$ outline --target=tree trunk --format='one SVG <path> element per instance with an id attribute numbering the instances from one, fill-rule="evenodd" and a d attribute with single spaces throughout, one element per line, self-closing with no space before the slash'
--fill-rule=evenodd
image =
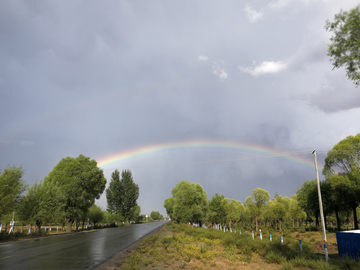
<path id="1" fill-rule="evenodd" d="M 23 233 L 23 225 L 22 223 L 21 229 L 21 233 Z"/>
<path id="2" fill-rule="evenodd" d="M 315 214 L 316 221 L 315 225 L 318 231 L 319 227 L 319 222 L 318 213 Z"/>
<path id="3" fill-rule="evenodd" d="M 82 225 L 82 230 L 84 230 L 84 226 L 85 220 L 83 220 Z"/>
<path id="4" fill-rule="evenodd" d="M 292 219 L 292 224 L 293 230 L 295 227 L 295 221 L 293 217 Z"/>
<path id="5" fill-rule="evenodd" d="M 356 211 L 357 205 L 353 207 L 352 208 L 353 212 L 353 216 L 354 228 L 355 229 L 357 230 L 358 228 L 358 224 L 357 215 Z"/>
<path id="6" fill-rule="evenodd" d="M 255 215 L 256 231 L 257 233 L 258 230 L 258 222 L 257 215 Z"/>
<path id="7" fill-rule="evenodd" d="M 7 232 L 7 223 L 5 223 L 5 235 Z"/>
<path id="8" fill-rule="evenodd" d="M 36 220 L 37 233 L 40 234 L 41 234 L 41 222 L 37 221 Z"/>
<path id="9" fill-rule="evenodd" d="M 66 226 L 67 224 L 66 229 L 66 233 L 71 233 L 72 226 L 73 222 L 73 220 L 67 217 L 66 218 Z"/>
<path id="10" fill-rule="evenodd" d="M 336 220 L 337 226 L 337 230 L 340 231 L 341 229 L 341 225 L 339 216 L 338 211 L 339 210 L 335 210 Z"/>
<path id="11" fill-rule="evenodd" d="M 279 227 L 281 233 L 282 231 L 282 220 L 279 220 Z"/>

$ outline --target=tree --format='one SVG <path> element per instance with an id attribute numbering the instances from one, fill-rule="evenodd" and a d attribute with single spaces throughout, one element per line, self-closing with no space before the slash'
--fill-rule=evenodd
<path id="1" fill-rule="evenodd" d="M 327 153 L 327 157 L 325 159 L 325 165 L 323 169 L 323 173 L 327 179 L 333 179 L 332 187 L 339 189 L 345 195 L 344 199 L 347 205 L 352 209 L 353 213 L 354 227 L 358 230 L 358 225 L 356 209 L 359 205 L 360 201 L 360 133 L 355 136 L 348 136 L 337 144 Z M 341 176 L 334 180 L 333 176 L 337 174 Z"/>
<path id="2" fill-rule="evenodd" d="M 168 197 L 170 198 L 165 199 L 164 204 L 165 205 L 163 205 L 166 210 L 167 214 L 170 218 L 171 219 L 175 218 L 173 216 L 174 200 L 174 198 L 172 197 Z"/>
<path id="3" fill-rule="evenodd" d="M 328 56 L 330 56 L 334 68 L 345 66 L 348 78 L 354 82 L 357 87 L 360 82 L 360 5 L 348 12 L 341 10 L 339 14 L 336 14 L 333 22 L 327 21 L 325 27 L 326 30 L 335 33 L 330 39 L 330 43 L 328 46 Z"/>
<path id="4" fill-rule="evenodd" d="M 302 209 L 297 199 L 297 195 L 295 194 L 296 195 L 292 195 L 290 200 L 289 207 L 289 211 L 292 221 L 292 227 L 295 228 L 295 221 L 303 220 L 306 218 L 306 214 Z"/>
<path id="5" fill-rule="evenodd" d="M 316 227 L 320 226 L 319 225 L 319 216 L 320 212 L 319 207 L 319 202 L 317 188 L 317 184 L 316 180 L 307 181 L 309 180 L 305 181 L 304 181 L 303 185 L 299 188 L 298 189 L 296 193 L 297 195 L 297 199 L 301 208 L 305 211 L 309 219 L 310 215 L 314 215 L 316 220 Z"/>
<path id="6" fill-rule="evenodd" d="M 97 223 L 102 221 L 104 218 L 105 217 L 103 212 L 101 208 L 101 207 L 98 206 L 94 204 L 94 205 L 91 206 L 88 211 L 88 214 L 87 214 L 90 221 L 92 221 L 94 228 Z"/>
<path id="7" fill-rule="evenodd" d="M 256 226 L 256 231 L 258 231 L 258 219 L 260 219 L 265 209 L 265 205 L 267 201 L 268 201 L 270 197 L 269 192 L 260 188 L 256 188 L 251 192 L 252 197 L 248 197 L 245 202 L 245 205 L 253 216 L 255 220 Z"/>
<path id="8" fill-rule="evenodd" d="M 116 169 L 112 174 L 110 183 L 109 187 L 106 191 L 106 194 L 108 206 L 108 211 L 116 214 L 120 213 L 124 218 L 128 220 L 131 215 L 131 208 L 137 205 L 137 200 L 139 196 L 139 188 L 137 184 L 133 180 L 132 174 L 130 170 L 123 170 L 121 174 L 121 179 L 119 179 L 119 173 Z"/>
<path id="9" fill-rule="evenodd" d="M 65 196 L 65 205 L 64 209 L 67 226 L 66 232 L 71 232 L 71 228 L 74 221 L 77 219 L 93 205 L 96 199 L 99 199 L 105 188 L 106 182 L 103 172 L 104 171 L 97 166 L 97 162 L 81 154 L 76 158 L 68 157 L 61 160 L 54 168 L 45 179 L 44 182 L 51 182 L 57 185 Z"/>
<path id="10" fill-rule="evenodd" d="M 232 223 L 235 222 L 235 223 L 239 220 L 240 216 L 240 214 L 244 212 L 244 207 L 242 203 L 241 202 L 234 199 L 223 198 L 222 203 L 226 211 L 226 218 L 228 222 L 230 228 L 232 227 Z"/>
<path id="11" fill-rule="evenodd" d="M 47 222 L 53 222 L 64 216 L 65 196 L 60 189 L 55 183 L 51 182 L 36 182 L 28 188 L 26 194 L 21 197 L 17 210 L 17 214 L 22 221 L 28 222 L 36 224 L 38 233 L 40 233 L 41 225 Z"/>
<path id="12" fill-rule="evenodd" d="M 226 222 L 226 211 L 223 203 L 222 202 L 225 198 L 223 194 L 219 195 L 217 192 L 211 199 L 209 202 L 209 206 L 208 221 L 212 223 L 222 223 Z"/>
<path id="13" fill-rule="evenodd" d="M 21 166 L 17 167 L 14 166 L 6 168 L 2 173 L 0 169 L 0 221 L 2 216 L 12 212 L 15 208 L 21 196 L 25 189 L 24 181 L 21 179 L 24 173 Z"/>
<path id="14" fill-rule="evenodd" d="M 130 213 L 130 220 L 136 223 L 138 223 L 140 219 L 140 217 L 141 209 L 139 205 L 136 205 L 132 207 Z"/>
<path id="15" fill-rule="evenodd" d="M 205 220 L 207 212 L 208 207 L 207 194 L 203 189 L 201 185 L 187 181 L 181 180 L 183 181 L 178 182 L 171 192 L 173 199 L 173 208 L 172 217 L 178 222 L 186 223 L 189 222 L 196 222 L 201 223 Z M 169 200 L 165 200 L 164 205 L 169 202 Z"/>
<path id="16" fill-rule="evenodd" d="M 164 217 L 157 211 L 153 211 L 150 213 L 150 217 L 155 220 L 160 220 Z"/>

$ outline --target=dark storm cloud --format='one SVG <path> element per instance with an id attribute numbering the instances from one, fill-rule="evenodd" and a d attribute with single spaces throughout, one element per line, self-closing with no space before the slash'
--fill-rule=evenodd
<path id="1" fill-rule="evenodd" d="M 43 179 L 63 157 L 83 154 L 95 159 L 135 148 L 161 143 L 208 139 L 239 142 L 280 151 L 289 151 L 316 147 L 329 148 L 346 136 L 359 132 L 357 92 L 346 79 L 331 72 L 331 65 L 326 56 L 326 44 L 329 36 L 324 29 L 325 20 L 330 19 L 342 8 L 347 9 L 357 5 L 356 1 L 320 1 L 316 0 L 270 1 L 254 1 L 250 4 L 232 0 L 225 5 L 222 1 L 185 1 L 180 2 L 158 1 L 135 2 L 131 1 L 1 1 L 0 9 L 0 167 L 23 164 L 26 173 L 25 178 L 30 185 L 37 179 Z M 139 203 L 144 214 L 158 209 L 164 215 L 163 200 L 170 196 L 171 188 L 182 179 L 201 183 L 210 197 L 217 192 L 243 201 L 253 188 L 260 187 L 289 196 L 313 173 L 302 169 L 295 164 L 277 160 L 223 161 L 227 159 L 253 154 L 248 152 L 201 149 L 188 149 L 183 152 L 168 152 L 129 158 L 103 168 L 108 180 L 115 169 L 132 168 L 135 180 L 140 186 Z M 103 208 L 107 207 L 104 195 L 99 202 Z M 220 160 L 207 165 L 198 161 Z"/>

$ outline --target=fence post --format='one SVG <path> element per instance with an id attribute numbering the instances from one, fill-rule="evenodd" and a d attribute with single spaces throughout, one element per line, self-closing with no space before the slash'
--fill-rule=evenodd
<path id="1" fill-rule="evenodd" d="M 254 231 L 252 231 L 252 237 L 254 240 Z"/>
<path id="2" fill-rule="evenodd" d="M 29 228 L 28 235 L 32 234 L 31 233 L 31 228 L 32 230 L 31 224 Z"/>
<path id="3" fill-rule="evenodd" d="M 2 224 L 0 224 L 0 234 L 2 231 Z"/>
<path id="4" fill-rule="evenodd" d="M 262 233 L 260 231 L 260 238 L 262 241 Z"/>
<path id="5" fill-rule="evenodd" d="M 272 241 L 272 237 L 270 233 L 270 241 Z"/>
<path id="6" fill-rule="evenodd" d="M 299 240 L 300 246 L 300 250 L 302 253 L 302 242 L 303 241 Z"/>
<path id="7" fill-rule="evenodd" d="M 283 245 L 283 236 L 281 236 L 281 242 Z"/>

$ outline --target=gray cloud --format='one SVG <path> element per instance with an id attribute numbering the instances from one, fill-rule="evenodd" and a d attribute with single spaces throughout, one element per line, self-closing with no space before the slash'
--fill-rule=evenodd
<path id="1" fill-rule="evenodd" d="M 289 1 L 284 8 L 272 8 L 262 1 L 252 1 L 249 10 L 255 23 L 250 22 L 243 2 L 231 1 L 226 4 L 218 0 L 209 5 L 207 1 L 153 2 L 109 1 L 103 4 L 96 1 L 17 1 L 1 1 L 0 8 L 0 159 L 1 168 L 11 165 L 23 165 L 27 182 L 31 185 L 37 179 L 43 179 L 63 157 L 83 154 L 95 159 L 141 147 L 165 143 L 203 140 L 232 141 L 275 151 L 289 151 L 314 148 L 330 148 L 345 136 L 357 134 L 360 129 L 358 118 L 358 92 L 343 74 L 334 72 L 325 53 L 329 36 L 324 29 L 325 20 L 333 17 L 340 9 L 338 1 Z M 129 157 L 104 167 L 104 173 L 109 181 L 112 170 L 130 168 L 140 188 L 139 203 L 144 214 L 156 210 L 164 214 L 163 202 L 177 182 L 183 179 L 202 184 L 210 197 L 217 192 L 244 201 L 254 187 L 261 187 L 289 197 L 304 180 L 313 178 L 314 171 L 311 167 L 279 158 L 225 161 L 229 159 L 255 155 L 253 150 L 207 148 L 182 148 L 172 151 L 162 151 Z M 347 0 L 342 3 L 343 8 L 354 6 L 356 1 Z M 102 208 L 107 207 L 104 195 L 100 201 Z M 216 161 L 211 163 L 198 163 L 211 160 Z M 312 160 L 311 154 L 304 159 Z"/>

